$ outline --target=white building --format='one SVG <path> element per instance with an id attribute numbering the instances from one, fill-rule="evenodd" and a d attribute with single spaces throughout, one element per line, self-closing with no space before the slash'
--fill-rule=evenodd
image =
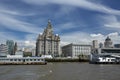
<path id="1" fill-rule="evenodd" d="M 19 55 L 23 56 L 23 51 L 16 51 L 15 55 Z"/>
<path id="2" fill-rule="evenodd" d="M 94 45 L 91 47 L 95 48 L 99 48 L 98 41 L 99 40 L 93 40 L 92 44 Z"/>
<path id="3" fill-rule="evenodd" d="M 62 47 L 62 55 L 64 55 L 66 57 L 78 57 L 80 55 L 90 55 L 91 53 L 91 45 L 87 45 L 75 44 L 69 44 L 67 45 Z"/>
<path id="4" fill-rule="evenodd" d="M 32 56 L 36 56 L 36 49 L 32 49 Z"/>
<path id="5" fill-rule="evenodd" d="M 1 44 L 0 47 L 0 56 L 7 56 L 8 52 L 8 49 L 7 45 L 3 44 Z"/>

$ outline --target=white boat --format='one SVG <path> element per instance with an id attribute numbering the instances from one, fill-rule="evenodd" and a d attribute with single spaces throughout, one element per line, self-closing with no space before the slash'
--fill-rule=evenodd
<path id="1" fill-rule="evenodd" d="M 105 64 L 111 63 L 115 63 L 120 64 L 120 56 L 115 56 L 117 55 L 113 56 L 115 55 L 110 55 L 96 54 L 91 54 L 90 59 L 90 63 L 95 63 L 102 64 L 106 63 Z"/>
<path id="2" fill-rule="evenodd" d="M 6 64 L 10 65 L 15 64 L 15 65 L 19 64 L 17 65 L 22 64 L 24 65 L 27 64 L 25 65 L 30 64 L 37 64 L 35 65 L 40 64 L 42 65 L 43 63 L 43 65 L 46 64 L 47 64 L 44 58 L 40 57 L 0 57 L 0 64 L 1 64 L 5 65 L 4 64 L 8 65 Z"/>

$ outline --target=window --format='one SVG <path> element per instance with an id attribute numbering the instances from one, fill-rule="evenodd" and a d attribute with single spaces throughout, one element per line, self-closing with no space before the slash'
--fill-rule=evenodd
<path id="1" fill-rule="evenodd" d="M 29 61 L 27 58 L 26 61 Z"/>
<path id="2" fill-rule="evenodd" d="M 13 61 L 13 59 L 10 59 L 10 61 Z"/>

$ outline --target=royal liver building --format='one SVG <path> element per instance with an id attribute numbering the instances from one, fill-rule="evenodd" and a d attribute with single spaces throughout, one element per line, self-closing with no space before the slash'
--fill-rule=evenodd
<path id="1" fill-rule="evenodd" d="M 51 56 L 55 57 L 60 55 L 60 38 L 58 34 L 55 35 L 53 32 L 53 29 L 51 24 L 49 20 L 48 23 L 47 27 L 42 34 L 39 34 L 39 35 L 36 42 L 36 56 L 45 55 L 53 55 Z"/>

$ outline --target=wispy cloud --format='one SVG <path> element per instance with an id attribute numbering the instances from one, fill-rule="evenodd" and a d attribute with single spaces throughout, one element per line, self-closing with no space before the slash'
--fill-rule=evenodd
<path id="1" fill-rule="evenodd" d="M 120 10 L 113 9 L 107 6 L 103 5 L 99 3 L 94 3 L 89 0 L 43 0 L 45 1 L 41 0 L 22 0 L 25 2 L 31 4 L 40 5 L 53 4 L 66 5 L 68 5 L 82 8 L 89 10 L 96 11 L 109 14 L 120 15 Z"/>
<path id="2" fill-rule="evenodd" d="M 42 27 L 38 26 L 35 25 L 37 24 L 30 23 L 25 21 L 23 18 L 27 16 L 29 16 L 32 14 L 30 13 L 31 14 L 26 14 L 19 11 L 11 10 L 5 8 L 0 6 L 0 30 L 1 28 L 0 36 L 1 40 L 0 38 L 0 43 L 5 43 L 6 40 L 11 40 L 23 42 L 25 41 L 23 40 L 33 40 L 33 38 L 31 38 L 36 36 L 33 36 L 38 34 L 43 30 Z M 27 33 L 23 35 L 19 34 L 21 33 L 23 32 Z M 17 34 L 16 36 L 14 32 L 14 31 L 18 33 Z M 21 18 L 24 20 L 22 20 L 18 19 Z M 31 36 L 29 35 L 34 34 Z M 19 38 L 23 37 L 22 38 L 22 39 Z M 12 31 L 13 31 L 13 32 L 9 32 Z M 2 31 L 3 30 L 5 31 Z M 29 39 L 28 38 L 29 36 Z"/>
<path id="3" fill-rule="evenodd" d="M 6 3 L 6 9 L 5 7 L 0 5 L 0 30 L 1 32 L 3 28 L 5 32 L 6 29 L 6 32 L 2 33 L 0 33 L 0 36 L 2 41 L 8 39 L 18 40 L 18 42 L 23 43 L 22 45 L 30 46 L 34 46 L 35 45 L 35 41 L 38 35 L 38 34 L 43 32 L 43 27 L 45 28 L 48 18 L 52 18 L 52 23 L 55 23 L 55 26 L 53 26 L 54 30 L 57 34 L 62 34 L 60 35 L 61 39 L 61 44 L 66 45 L 64 44 L 73 43 L 78 43 L 82 44 L 85 43 L 90 44 L 92 40 L 94 40 L 95 39 L 101 41 L 99 42 L 103 42 L 106 37 L 109 36 L 110 36 L 115 43 L 118 43 L 120 39 L 120 36 L 118 32 L 116 31 L 120 31 L 120 22 L 117 16 L 120 16 L 120 10 L 114 9 L 100 3 L 95 2 L 90 0 L 21 0 L 25 2 L 23 5 L 23 2 L 18 5 L 21 7 L 26 9 L 20 9 L 20 11 L 18 7 L 11 5 L 9 6 L 13 6 L 9 8 Z M 96 30 L 95 34 L 94 31 L 92 32 L 92 30 L 98 29 L 100 28 L 96 28 L 100 25 L 96 24 L 98 20 L 98 24 L 100 21 L 102 26 L 101 32 L 104 28 L 109 28 L 115 31 L 107 32 L 106 30 L 106 34 L 100 33 L 100 31 Z M 91 14 L 92 14 L 91 12 L 96 12 L 105 13 L 103 14 L 94 13 L 93 14 L 97 15 L 101 15 L 101 19 L 99 18 L 94 24 L 94 15 L 92 18 L 90 17 L 91 23 L 90 22 L 86 16 L 86 14 L 89 16 L 91 15 L 87 14 L 89 13 Z M 20 32 L 20 33 L 24 32 L 24 36 L 20 34 L 17 35 L 19 36 L 14 35 L 14 33 L 9 34 L 7 31 L 9 31 L 9 30 L 14 32 L 15 30 L 15 34 Z M 26 4 L 29 5 L 30 8 L 27 12 L 28 6 Z M 25 38 L 23 39 L 18 38 L 21 36 Z M 81 25 L 83 25 L 86 24 L 85 27 L 81 27 Z M 79 13 L 74 14 L 73 15 L 74 11 Z M 83 11 L 81 14 L 80 9 L 82 9 Z M 17 8 L 11 9 L 14 7 L 16 7 Z M 84 15 L 84 9 L 85 10 L 85 14 Z M 86 12 L 86 10 L 88 10 L 87 12 L 89 12 L 87 13 Z M 94 33 L 92 34 L 88 34 L 90 33 Z M 78 30 L 75 29 L 79 28 L 78 29 Z M 83 22 L 84 24 L 81 23 Z M 37 26 L 40 25 L 42 26 Z M 44 25 L 45 23 L 45 27 Z"/>
<path id="4" fill-rule="evenodd" d="M 26 34 L 25 36 L 25 40 L 33 41 L 37 41 L 36 40 L 38 36 L 38 34 Z"/>
<path id="5" fill-rule="evenodd" d="M 66 23 L 58 24 L 56 25 L 55 30 L 57 32 L 61 32 L 61 31 L 73 29 L 78 27 L 80 26 L 76 26 L 78 25 L 73 22 L 64 22 Z"/>
<path id="6" fill-rule="evenodd" d="M 13 17 L 9 15 L 1 14 L 0 12 L 0 18 L 1 16 L 0 20 L 0 24 L 5 27 L 12 30 L 24 32 L 33 33 L 38 33 L 42 30 L 41 29 L 37 27 L 33 24 L 28 23 L 24 21 L 25 22 L 18 20 L 18 19 Z"/>
<path id="7" fill-rule="evenodd" d="M 87 44 L 91 42 L 90 35 L 88 33 L 80 32 L 70 32 L 72 33 L 67 33 L 63 35 L 61 35 L 61 37 L 62 41 L 72 43 L 78 43 L 85 44 L 86 43 Z"/>
<path id="8" fill-rule="evenodd" d="M 112 40 L 114 44 L 117 43 L 119 43 L 120 37 L 119 33 L 117 32 L 113 32 L 106 35 L 100 33 L 96 34 L 90 34 L 83 32 L 74 32 L 72 33 L 68 33 L 64 35 L 61 36 L 62 42 L 62 43 L 60 44 L 65 45 L 69 43 L 73 43 L 84 44 L 92 44 L 93 39 L 94 40 L 98 40 L 100 42 L 104 43 L 105 40 L 108 35 Z"/>
<path id="9" fill-rule="evenodd" d="M 102 16 L 102 18 L 103 18 L 105 23 L 104 24 L 105 27 L 115 29 L 119 31 L 120 31 L 120 30 L 117 29 L 120 29 L 120 22 L 117 18 L 116 16 L 112 15 L 108 16 Z"/>
<path id="10" fill-rule="evenodd" d="M 0 13 L 10 15 L 23 16 L 32 16 L 36 14 L 34 13 L 25 13 L 12 10 L 7 9 L 3 7 L 0 7 Z"/>
<path id="11" fill-rule="evenodd" d="M 5 43 L 7 39 L 8 40 L 12 40 L 16 41 L 20 39 L 13 34 L 14 33 L 8 32 L 0 32 L 0 43 Z"/>

